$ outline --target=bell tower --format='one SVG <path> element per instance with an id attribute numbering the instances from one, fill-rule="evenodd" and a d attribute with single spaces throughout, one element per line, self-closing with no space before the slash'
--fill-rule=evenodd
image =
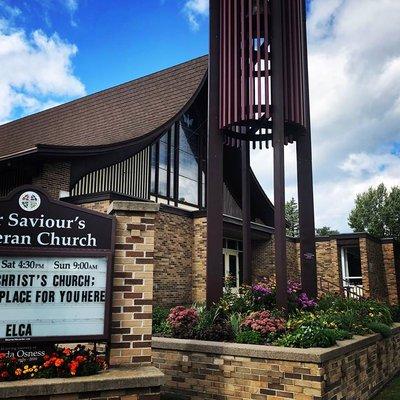
<path id="1" fill-rule="evenodd" d="M 311 149 L 308 79 L 305 0 L 210 0 L 209 112 L 208 141 L 208 191 L 207 212 L 208 222 L 207 251 L 207 303 L 212 304 L 221 296 L 223 288 L 222 262 L 223 164 L 223 146 L 233 146 L 241 149 L 242 157 L 243 273 L 244 283 L 251 283 L 251 234 L 249 172 L 250 148 L 272 148 L 274 163 L 274 192 L 275 262 L 278 305 L 285 309 L 287 305 L 287 289 L 284 150 L 286 145 L 296 144 L 299 214 L 301 277 L 303 289 L 310 297 L 316 297 L 317 290 Z"/>

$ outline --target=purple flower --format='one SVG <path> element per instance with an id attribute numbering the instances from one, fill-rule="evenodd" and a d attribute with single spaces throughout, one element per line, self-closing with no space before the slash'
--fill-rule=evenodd
<path id="1" fill-rule="evenodd" d="M 315 300 L 311 299 L 309 299 L 306 293 L 300 293 L 297 299 L 297 303 L 301 309 L 310 309 L 314 308 L 317 304 Z"/>
<path id="2" fill-rule="evenodd" d="M 263 283 L 259 283 L 252 286 L 252 290 L 256 300 L 259 301 L 260 301 L 264 298 L 272 294 L 272 290 L 270 287 Z"/>
<path id="3" fill-rule="evenodd" d="M 297 282 L 289 280 L 287 286 L 287 293 L 289 294 L 298 293 L 301 289 L 301 284 Z"/>

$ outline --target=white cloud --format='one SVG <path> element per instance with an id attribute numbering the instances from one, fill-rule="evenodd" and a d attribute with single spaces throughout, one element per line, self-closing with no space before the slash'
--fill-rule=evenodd
<path id="1" fill-rule="evenodd" d="M 65 5 L 71 12 L 75 12 L 78 8 L 78 1 L 76 0 L 65 0 Z"/>
<path id="2" fill-rule="evenodd" d="M 400 47 L 397 42 L 400 35 L 400 0 L 312 0 L 311 12 L 308 18 L 309 60 L 312 130 L 315 207 L 317 226 L 327 225 L 348 232 L 347 218 L 356 194 L 382 182 L 389 186 L 400 185 L 400 157 L 391 151 L 400 143 Z M 272 196 L 272 151 L 252 153 L 252 164 L 266 191 Z M 286 164 L 287 199 L 296 194 L 296 171 L 294 146 L 287 146 Z"/>
<path id="3" fill-rule="evenodd" d="M 200 27 L 200 20 L 208 16 L 209 8 L 209 0 L 187 0 L 184 5 L 183 9 L 185 14 L 192 29 L 196 32 Z"/>
<path id="4" fill-rule="evenodd" d="M 39 30 L 28 34 L 22 29 L 14 26 L 0 24 L 0 123 L 31 113 L 45 109 L 75 97 L 85 95 L 85 87 L 73 73 L 72 60 L 77 52 L 77 47 L 63 40 L 56 34 L 49 36 Z"/>

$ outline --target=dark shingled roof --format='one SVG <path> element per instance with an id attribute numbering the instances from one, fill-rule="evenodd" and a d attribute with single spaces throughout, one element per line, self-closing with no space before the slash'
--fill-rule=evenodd
<path id="1" fill-rule="evenodd" d="M 208 57 L 204 56 L 164 70 L 76 100 L 0 126 L 0 158 L 10 158 L 17 153 L 23 153 L 35 150 L 38 145 L 55 146 L 74 146 L 75 148 L 92 146 L 101 146 L 130 141 L 142 137 L 174 119 L 196 93 L 206 74 Z"/>

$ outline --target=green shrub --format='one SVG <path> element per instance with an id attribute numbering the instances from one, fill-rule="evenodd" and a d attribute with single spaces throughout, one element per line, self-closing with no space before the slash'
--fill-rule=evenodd
<path id="1" fill-rule="evenodd" d="M 301 326 L 294 331 L 288 333 L 283 336 L 276 341 L 277 346 L 281 346 L 302 348 L 319 347 L 328 347 L 333 346 L 336 342 L 336 331 L 333 329 L 324 328 L 324 327 L 318 324 L 313 324 L 315 325 Z"/>
<path id="2" fill-rule="evenodd" d="M 232 330 L 230 324 L 224 317 L 221 312 L 220 308 L 214 307 L 208 309 L 204 307 L 200 307 L 198 310 L 198 322 L 194 328 L 195 338 L 200 340 L 219 341 L 227 341 L 232 340 L 233 336 Z"/>
<path id="3" fill-rule="evenodd" d="M 331 329 L 333 332 L 337 341 L 351 339 L 353 336 L 354 335 L 350 332 L 346 330 L 336 329 Z"/>
<path id="4" fill-rule="evenodd" d="M 370 322 L 368 325 L 368 327 L 372 332 L 379 333 L 385 338 L 387 338 L 391 336 L 392 335 L 392 331 L 390 327 L 388 325 L 378 322 Z"/>
<path id="5" fill-rule="evenodd" d="M 241 325 L 243 321 L 243 316 L 239 313 L 235 313 L 230 316 L 230 326 L 234 337 L 237 337 L 242 330 Z"/>
<path id="6" fill-rule="evenodd" d="M 248 344 L 262 344 L 263 340 L 262 335 L 258 332 L 249 330 L 239 331 L 238 333 L 235 337 L 235 342 L 239 343 Z"/>
<path id="7" fill-rule="evenodd" d="M 366 327 L 367 323 L 377 321 L 390 326 L 393 322 L 391 310 L 389 306 L 376 300 L 368 299 L 362 299 L 348 298 L 332 295 L 325 295 L 319 302 L 316 311 L 324 311 L 330 314 L 336 314 L 336 323 L 341 324 L 340 319 L 343 321 L 343 325 L 349 323 L 357 327 L 357 326 Z M 365 333 L 365 329 L 360 329 L 360 332 L 353 332 L 362 334 Z"/>
<path id="8" fill-rule="evenodd" d="M 328 328 L 333 329 L 345 330 L 353 333 L 354 334 L 363 335 L 368 333 L 368 329 L 365 324 L 365 318 L 361 317 L 357 310 L 349 309 L 341 311 L 333 310 L 329 310 L 319 313 L 319 319 L 324 326 Z"/>
<path id="9" fill-rule="evenodd" d="M 242 286 L 239 290 L 239 294 L 231 289 L 233 288 L 228 287 L 219 301 L 217 305 L 224 314 L 229 317 L 232 313 L 248 314 L 253 311 L 254 311 L 255 307 L 251 290 L 252 289 L 246 286 Z"/>
<path id="10" fill-rule="evenodd" d="M 400 305 L 394 305 L 390 307 L 390 308 L 392 319 L 395 322 L 400 322 Z"/>
<path id="11" fill-rule="evenodd" d="M 168 328 L 170 334 L 170 327 L 166 320 L 169 314 L 169 308 L 161 307 L 156 305 L 153 309 L 153 318 L 152 325 L 153 333 L 155 334 L 159 334 L 164 335 L 164 333 L 168 333 Z"/>

